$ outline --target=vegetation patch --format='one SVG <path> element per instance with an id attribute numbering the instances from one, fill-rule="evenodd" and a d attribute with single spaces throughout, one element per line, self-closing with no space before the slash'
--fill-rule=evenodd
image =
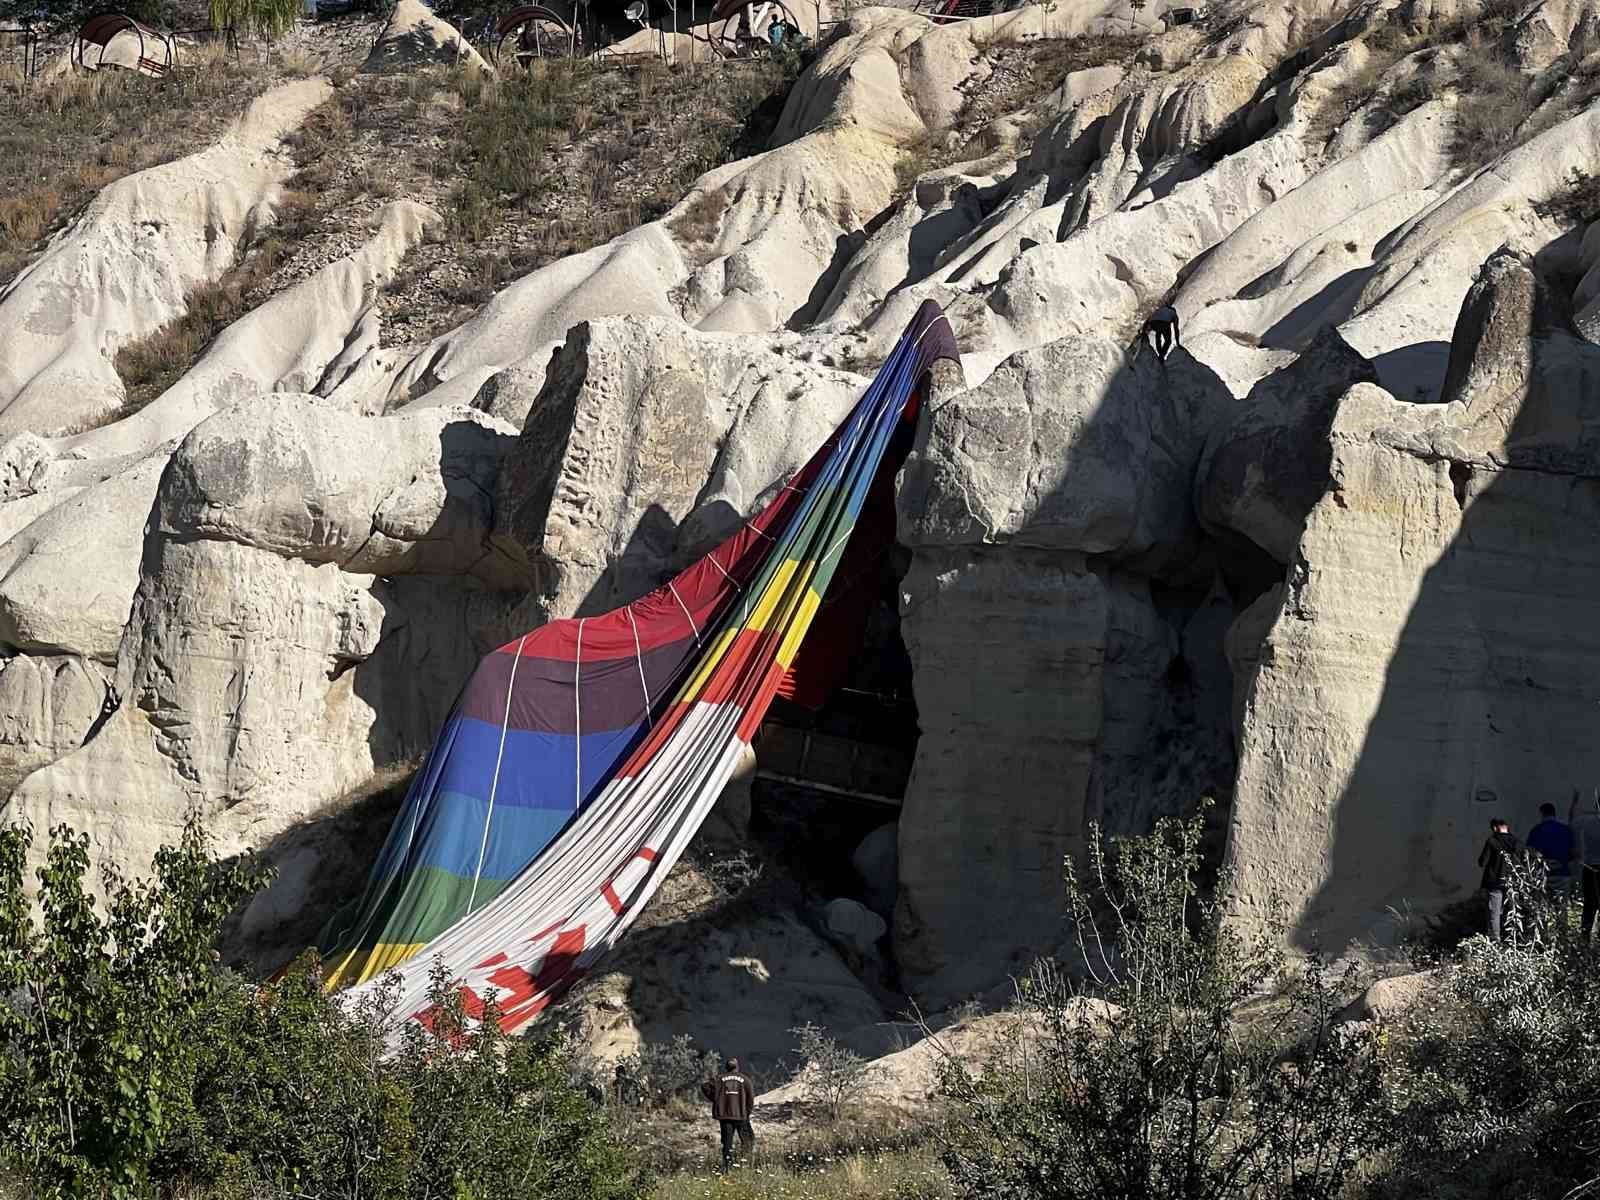
<path id="1" fill-rule="evenodd" d="M 287 191 L 281 196 L 276 221 L 263 236 L 246 248 L 238 265 L 216 280 L 202 284 L 188 292 L 185 312 L 147 336 L 119 347 L 113 363 L 126 391 L 123 405 L 110 419 L 120 419 L 138 411 L 160 395 L 188 370 L 217 335 L 249 310 L 256 292 L 288 258 L 293 239 L 305 229 L 305 218 L 314 205 L 311 197 L 305 192 Z"/>
<path id="2" fill-rule="evenodd" d="M 428 185 L 427 171 L 403 166 L 407 131 L 427 131 L 425 101 L 436 89 L 436 79 L 362 76 L 336 72 L 334 96 L 315 109 L 285 141 L 297 166 L 279 197 L 274 221 L 239 249 L 235 265 L 218 278 L 190 290 L 183 314 L 145 337 L 120 348 L 113 363 L 125 387 L 125 403 L 106 419 L 115 421 L 138 411 L 178 380 L 227 326 L 319 267 L 358 248 L 381 204 L 403 193 L 418 196 Z M 391 152 L 379 155 L 361 152 L 364 144 L 391 141 Z"/>
<path id="3" fill-rule="evenodd" d="M 1316 961 L 1291 965 L 1281 953 L 1282 930 L 1270 925 L 1242 933 L 1225 922 L 1222 897 L 1233 892 L 1225 869 L 1210 895 L 1200 886 L 1204 813 L 1184 822 L 1163 818 L 1152 835 L 1103 843 L 1096 829 L 1083 875 L 1068 871 L 1069 928 L 1087 971 L 1079 976 L 1042 963 L 1025 979 L 1020 994 L 1024 1014 L 978 1075 L 953 1056 L 944 1060 L 943 1084 L 958 1106 L 944 1134 L 942 1158 L 962 1197 L 1003 1195 L 1082 1200 L 1158 1196 L 1197 1200 L 1268 1197 L 1338 1200 L 1357 1163 L 1383 1138 L 1378 1102 L 1381 1072 L 1371 1031 L 1337 1035 L 1331 1026 L 1349 984 Z M 1250 1002 L 1276 989 L 1281 997 L 1268 1016 L 1241 1021 Z"/>
<path id="4" fill-rule="evenodd" d="M 118 70 L 66 75 L 48 82 L 0 81 L 0 288 L 4 288 L 37 255 L 45 238 L 75 216 L 101 188 L 124 176 L 192 153 L 211 143 L 269 82 L 269 73 L 259 65 L 210 52 L 160 81 Z"/>
<path id="5" fill-rule="evenodd" d="M 448 147 L 444 165 L 453 182 L 445 199 L 447 227 L 463 270 L 447 293 L 458 305 L 476 307 L 510 280 L 557 259 L 589 249 L 666 213 L 705 170 L 765 150 L 800 64 L 793 56 L 668 69 L 655 61 L 624 69 L 583 62 L 536 61 L 531 71 L 494 81 L 467 74 L 457 76 L 452 88 L 462 110 L 462 136 Z M 705 239 L 716 227 L 710 196 L 697 207 L 686 235 Z"/>
<path id="6" fill-rule="evenodd" d="M 1544 70 L 1530 75 L 1506 64 L 1509 39 L 1527 7 L 1519 0 L 1493 0 L 1473 17 L 1405 25 L 1396 9 L 1388 11 L 1360 38 L 1368 57 L 1362 67 L 1330 92 L 1311 122 L 1311 138 L 1325 141 L 1362 108 L 1368 133 L 1376 135 L 1447 88 L 1458 95 L 1452 119 L 1450 154 L 1456 167 L 1469 170 L 1492 160 L 1578 112 L 1600 96 L 1600 49 L 1591 26 L 1575 28 L 1568 52 Z M 1434 75 L 1392 79 L 1396 64 L 1417 55 L 1415 66 L 1432 68 Z"/>
<path id="7" fill-rule="evenodd" d="M 1565 186 L 1548 200 L 1534 205 L 1535 210 L 1540 216 L 1552 217 L 1572 225 L 1586 225 L 1600 219 L 1600 177 L 1574 169 L 1569 175 Z"/>
<path id="8" fill-rule="evenodd" d="M 994 134 L 993 121 L 1008 114 L 1023 114 L 1016 141 L 1025 143 L 1051 118 L 1042 105 L 1070 73 L 1102 66 L 1131 63 L 1143 40 L 1133 36 L 1082 37 L 1041 39 L 1019 45 L 991 47 L 986 53 L 990 69 L 988 75 L 966 87 L 962 107 L 948 130 L 932 131 L 905 149 L 896 165 L 897 194 L 908 194 L 919 178 L 931 172 L 987 156 L 1000 148 L 1002 140 Z"/>
<path id="9" fill-rule="evenodd" d="M 127 398 L 110 421 L 135 413 L 182 377 L 223 329 L 279 292 L 361 246 L 387 201 L 406 197 L 439 210 L 446 222 L 382 291 L 380 305 L 387 342 L 416 342 L 458 324 L 506 282 L 555 259 L 598 245 L 667 211 L 705 169 L 765 149 L 800 63 L 793 56 L 671 70 L 655 62 L 627 69 L 582 62 L 536 62 L 533 70 L 494 80 L 467 68 L 434 68 L 386 77 L 335 71 L 335 93 L 286 139 L 297 165 L 274 223 L 238 251 L 237 262 L 222 277 L 193 289 L 184 314 L 116 354 Z M 266 75 L 220 58 L 176 81 L 150 81 L 123 71 L 69 77 L 59 87 L 3 97 L 6 104 L 46 104 L 53 117 L 44 123 L 12 120 L 0 134 L 0 189 L 0 284 L 22 266 L 44 235 L 112 178 L 199 148 L 266 83 Z M 714 199 L 702 199 L 689 237 L 715 230 Z M 66 157 L 76 149 L 100 165 L 88 170 Z M 40 175 L 32 148 L 55 165 Z M 251 91 L 237 89 L 238 73 L 251 80 Z M 133 115 L 132 137 L 120 128 Z"/>
<path id="10" fill-rule="evenodd" d="M 661 1180 L 651 1194 L 653 1200 L 703 1200 L 710 1195 L 722 1200 L 951 1200 L 956 1193 L 932 1146 L 910 1151 L 858 1152 L 823 1158 L 806 1168 L 761 1161 L 725 1176 L 706 1171 L 677 1175 Z"/>
<path id="11" fill-rule="evenodd" d="M 26 1196 L 114 1198 L 156 1195 L 223 1198 L 366 1197 L 404 1200 L 513 1195 L 565 1200 L 615 1200 L 638 1195 L 642 1184 L 628 1154 L 610 1133 L 604 1113 L 575 1086 L 566 1049 L 545 1030 L 513 1040 L 500 1032 L 491 1001 L 481 1023 L 467 1021 L 461 993 L 443 973 L 433 976 L 427 1023 L 409 1023 L 395 1044 L 388 1037 L 398 1018 L 395 989 L 386 984 L 348 1005 L 324 993 L 314 960 L 302 959 L 278 981 L 252 986 L 215 963 L 210 947 L 223 916 L 267 880 L 255 863 L 217 860 L 198 825 L 191 823 L 179 844 L 158 853 L 152 880 L 135 884 L 108 873 L 103 909 L 89 897 L 87 837 L 55 829 L 39 879 L 40 918 L 34 918 L 23 884 L 30 832 L 20 826 L 0 831 L 0 1126 L 0 1180 L 8 1171 Z"/>

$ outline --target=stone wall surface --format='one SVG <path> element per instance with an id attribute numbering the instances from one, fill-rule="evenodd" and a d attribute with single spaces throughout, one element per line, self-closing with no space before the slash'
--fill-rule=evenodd
<path id="1" fill-rule="evenodd" d="M 1298 941 L 1389 938 L 1394 912 L 1463 898 L 1477 886 L 1475 859 L 1491 816 L 1504 816 L 1525 832 L 1544 801 L 1564 812 L 1573 789 L 1591 787 L 1596 765 L 1594 664 L 1600 643 L 1586 618 L 1600 565 L 1600 456 L 1595 453 L 1597 352 L 1570 332 L 1560 293 L 1540 278 L 1531 262 L 1508 253 L 1487 262 L 1463 305 L 1444 386 L 1447 404 L 1418 409 L 1364 384 L 1342 397 L 1332 427 L 1331 489 L 1311 510 L 1243 707 L 1232 858 L 1241 875 L 1240 912 L 1262 916 L 1274 891 L 1288 901 Z"/>
<path id="2" fill-rule="evenodd" d="M 915 553 L 902 587 L 902 630 L 911 656 L 922 735 L 899 827 L 899 898 L 893 927 L 897 960 L 926 995 L 958 999 L 1057 949 L 1062 933 L 1066 865 L 1082 856 L 1093 822 L 1117 831 L 1139 828 L 1159 814 L 1185 811 L 1200 791 L 1231 778 L 1228 676 L 1221 643 L 1233 610 L 1225 600 L 1220 621 L 1205 603 L 1217 564 L 1203 540 L 1191 499 L 1192 477 L 1211 427 L 1232 417 L 1235 404 L 1211 371 L 1181 353 L 1164 366 L 1102 339 L 1072 336 L 1015 356 L 972 390 L 936 401 L 900 483 L 901 538 Z M 1159 743 L 1182 749 L 1165 760 L 1149 753 Z"/>

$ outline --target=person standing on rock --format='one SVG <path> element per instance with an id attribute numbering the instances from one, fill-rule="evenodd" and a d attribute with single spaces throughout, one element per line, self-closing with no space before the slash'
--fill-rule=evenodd
<path id="1" fill-rule="evenodd" d="M 1174 346 L 1180 344 L 1178 312 L 1171 306 L 1162 306 L 1153 313 L 1146 323 L 1144 335 L 1149 337 L 1159 360 L 1164 363 Z"/>
<path id="2" fill-rule="evenodd" d="M 1596 790 L 1586 812 L 1578 812 L 1580 801 L 1574 794 L 1570 819 L 1575 845 L 1575 859 L 1579 866 L 1582 906 L 1581 929 L 1586 942 L 1591 938 L 1597 912 L 1600 912 L 1600 788 Z"/>
<path id="3" fill-rule="evenodd" d="M 1481 886 L 1488 898 L 1488 935 L 1494 941 L 1503 941 L 1507 889 L 1510 882 L 1511 866 L 1521 847 L 1504 818 L 1495 817 L 1490 820 L 1490 835 L 1478 857 L 1478 864 L 1483 870 Z"/>
<path id="4" fill-rule="evenodd" d="M 735 1135 L 739 1138 L 741 1153 L 748 1154 L 754 1146 L 754 1134 L 750 1119 L 754 1104 L 752 1087 L 747 1077 L 740 1072 L 738 1059 L 729 1057 L 725 1062 L 723 1074 L 702 1084 L 702 1094 L 711 1102 L 713 1115 L 720 1122 L 723 1170 L 731 1169 L 734 1161 L 733 1146 Z"/>

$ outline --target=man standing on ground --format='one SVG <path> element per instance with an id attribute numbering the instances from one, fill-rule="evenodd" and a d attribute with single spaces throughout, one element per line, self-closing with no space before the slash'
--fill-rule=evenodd
<path id="1" fill-rule="evenodd" d="M 1557 819 L 1555 805 L 1545 802 L 1540 808 L 1541 821 L 1530 830 L 1526 843 L 1529 848 L 1538 851 L 1545 861 L 1550 896 L 1559 902 L 1564 901 L 1569 892 L 1574 841 L 1573 831 L 1569 825 Z"/>
<path id="2" fill-rule="evenodd" d="M 1483 868 L 1482 885 L 1488 900 L 1488 935 L 1494 941 L 1503 941 L 1506 893 L 1509 882 L 1511 864 L 1520 847 L 1504 818 L 1495 817 L 1490 820 L 1490 834 L 1478 858 L 1478 865 Z"/>
<path id="3" fill-rule="evenodd" d="M 1582 905 L 1581 927 L 1585 941 L 1591 937 L 1597 913 L 1600 909 L 1600 789 L 1597 789 L 1585 812 L 1579 813 L 1579 797 L 1574 795 L 1570 817 L 1575 844 L 1575 860 L 1580 864 Z"/>
<path id="4" fill-rule="evenodd" d="M 754 1135 L 750 1119 L 753 1108 L 753 1090 L 746 1076 L 739 1071 L 739 1064 L 737 1058 L 728 1058 L 724 1065 L 724 1072 L 715 1079 L 706 1081 L 702 1086 L 702 1094 L 712 1103 L 713 1116 L 720 1122 L 723 1169 L 729 1170 L 734 1162 L 733 1148 L 734 1138 L 737 1133 L 742 1153 L 748 1154 L 753 1147 Z"/>

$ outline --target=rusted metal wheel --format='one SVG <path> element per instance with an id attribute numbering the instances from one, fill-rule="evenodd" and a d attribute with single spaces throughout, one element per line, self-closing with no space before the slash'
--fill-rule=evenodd
<path id="1" fill-rule="evenodd" d="M 584 52 L 581 35 L 576 27 L 552 9 L 539 5 L 525 5 L 511 10 L 498 19 L 495 29 L 494 60 L 497 66 L 508 66 L 513 62 L 525 68 L 536 58 L 569 58 L 581 56 Z"/>

